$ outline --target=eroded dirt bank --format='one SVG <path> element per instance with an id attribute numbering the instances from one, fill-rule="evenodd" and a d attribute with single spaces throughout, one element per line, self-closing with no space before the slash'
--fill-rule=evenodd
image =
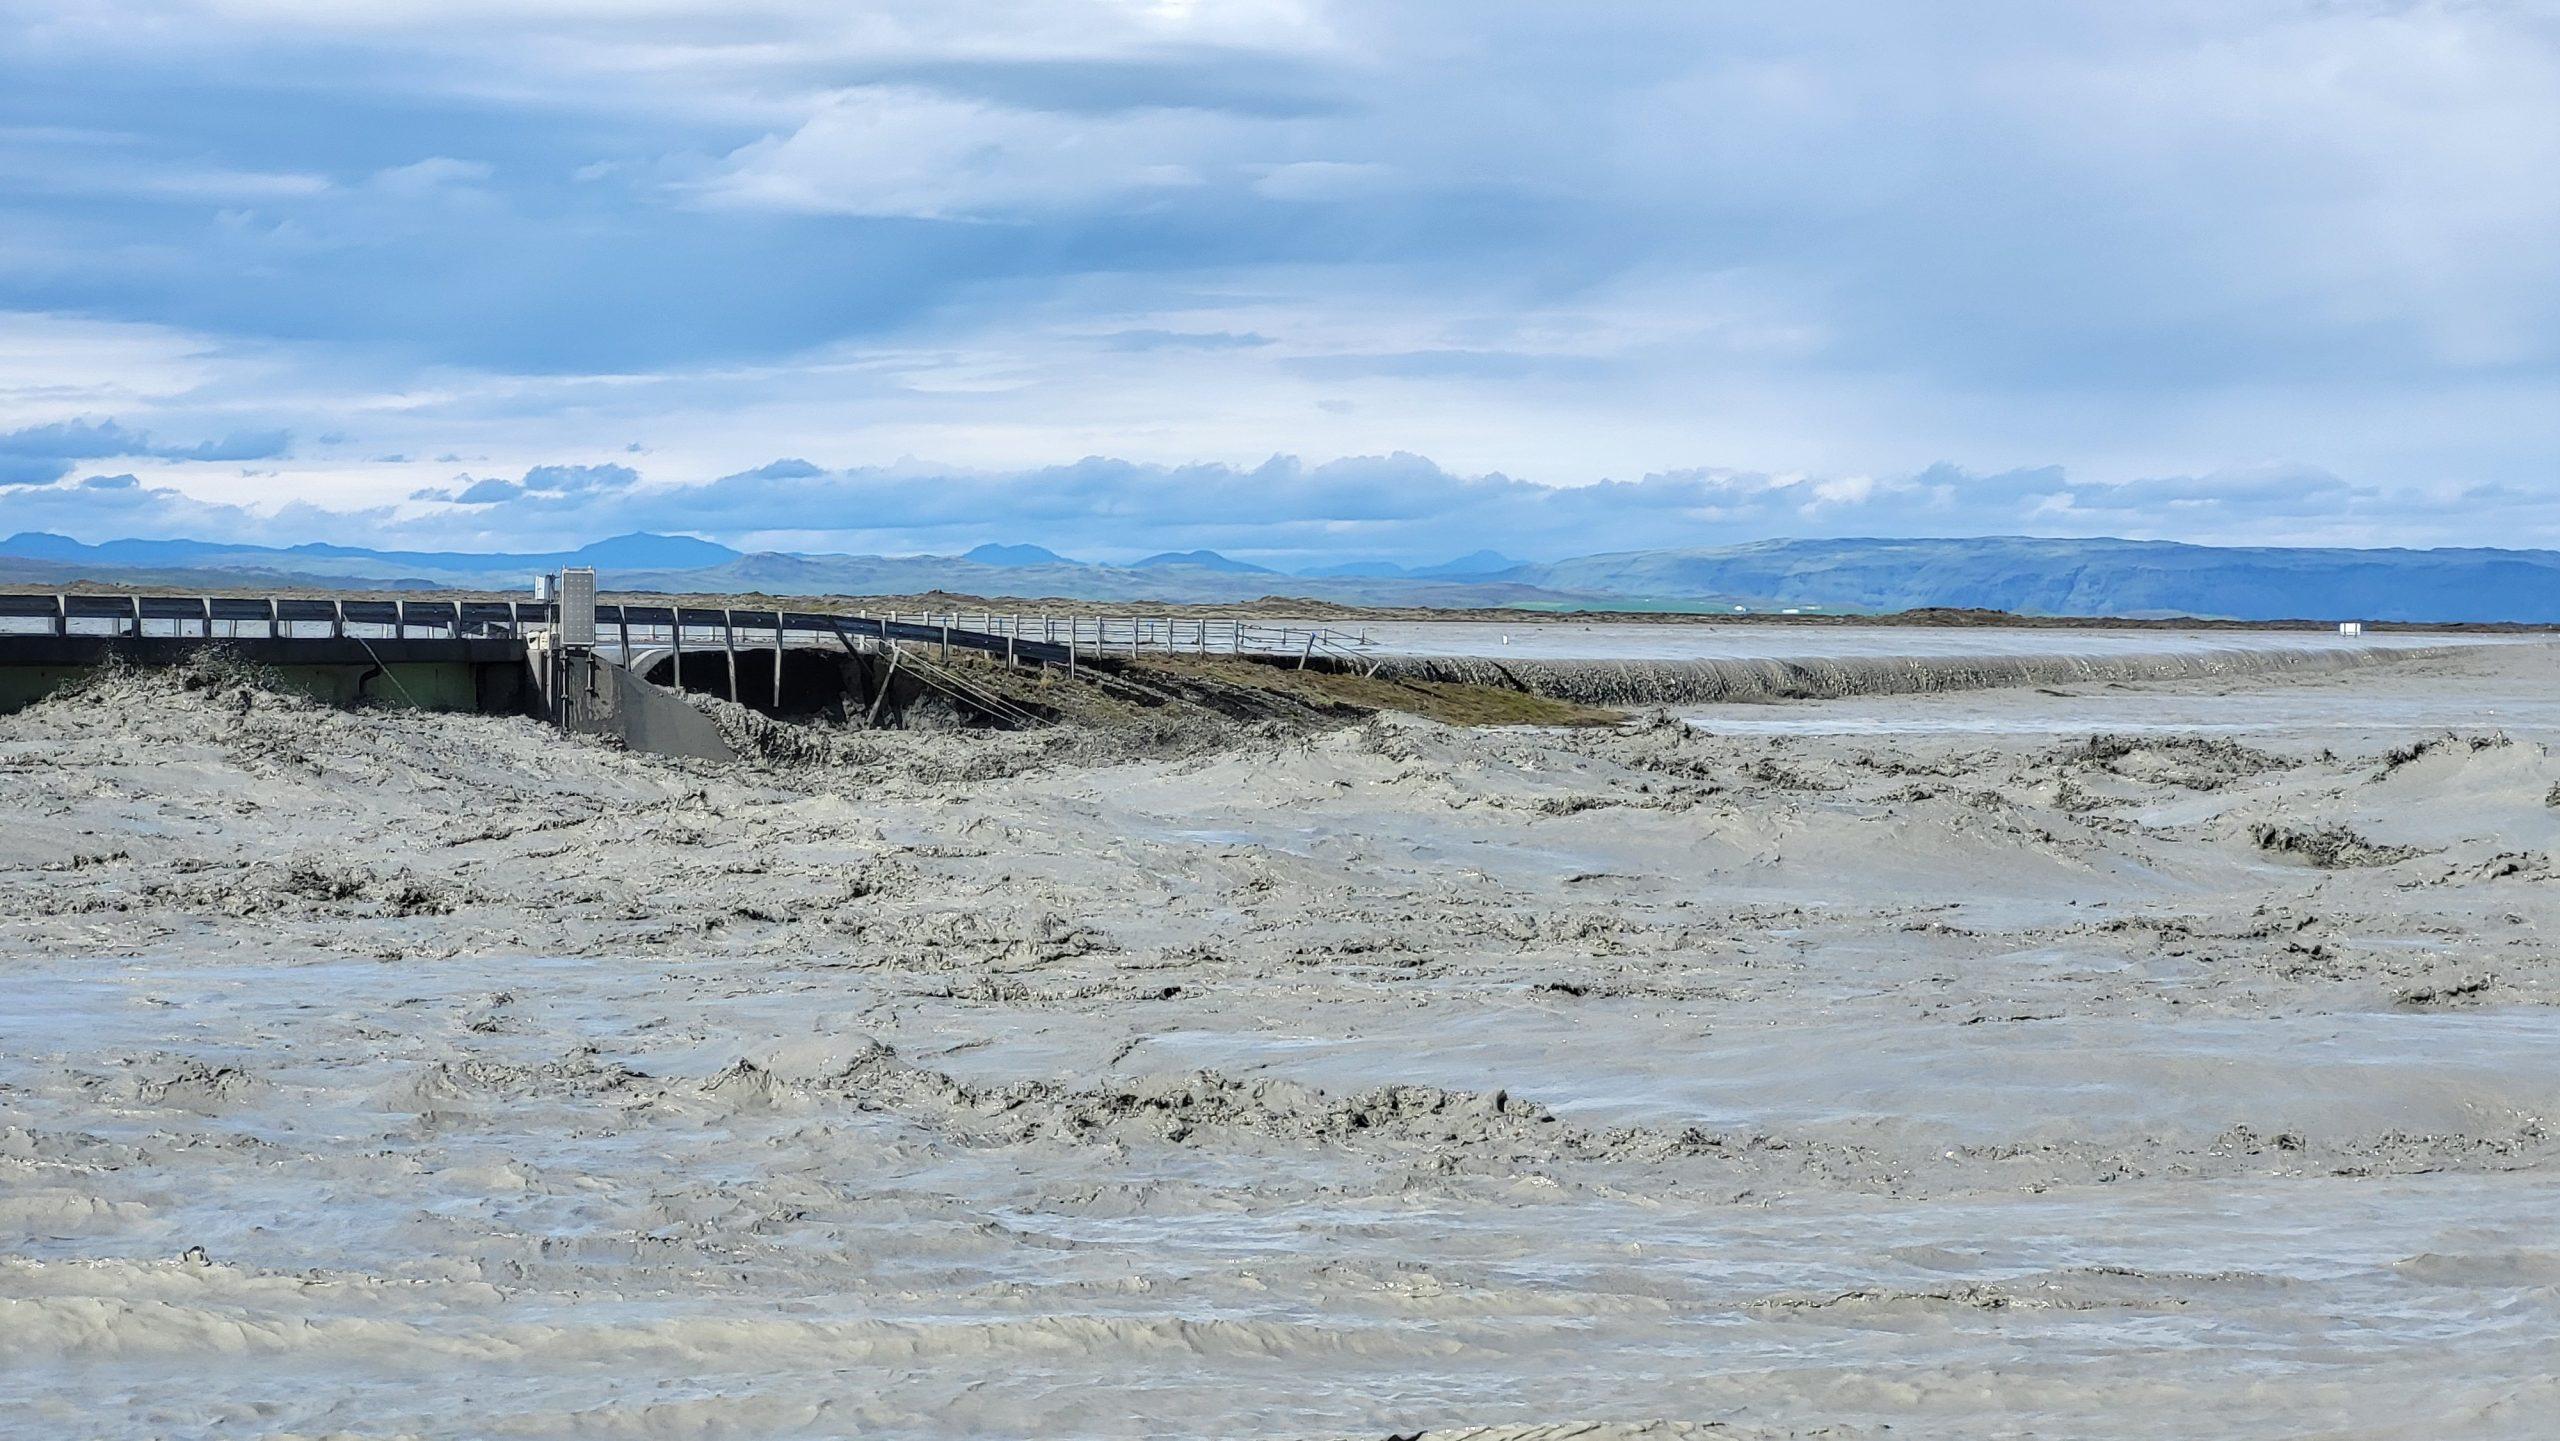
<path id="1" fill-rule="evenodd" d="M 1330 1435 L 1659 1421 L 1649 1436 L 2533 1436 L 2560 1400 L 2560 1149 L 2550 901 L 2560 767 L 2542 735 L 2474 725 L 2386 734 L 1716 737 L 1664 718 L 1604 731 L 1460 731 L 1425 722 L 841 738 L 763 768 L 684 766 L 562 741 L 515 720 L 325 711 L 211 677 L 136 676 L 0 723 L 0 1431 L 26 1435 Z M 2540 647 L 2408 662 L 2316 683 L 2481 700 L 2560 689 Z"/>

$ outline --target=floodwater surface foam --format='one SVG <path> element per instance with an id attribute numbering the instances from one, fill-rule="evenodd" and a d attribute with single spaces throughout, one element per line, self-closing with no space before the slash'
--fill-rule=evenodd
<path id="1" fill-rule="evenodd" d="M 2560 681 L 2549 647 L 2503 646 L 2332 671 L 1720 708 L 1592 732 L 1462 731 L 1392 719 L 1311 733 L 1240 729 L 1175 755 L 1103 763 L 1026 738 L 876 736 L 818 768 L 715 767 L 618 753 L 507 719 L 325 710 L 267 693 L 126 677 L 0 722 L 0 1435 L 1377 1437 L 1437 1427 L 1580 1436 L 2532 1437 L 2560 1405 L 2560 1153 L 2551 949 L 2560 744 L 2534 720 Z"/>

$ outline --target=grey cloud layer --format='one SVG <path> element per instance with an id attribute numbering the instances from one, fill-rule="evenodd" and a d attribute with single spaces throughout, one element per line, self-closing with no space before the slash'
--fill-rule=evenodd
<path id="1" fill-rule="evenodd" d="M 2539 492 L 2478 490 L 2450 496 L 2389 493 L 2304 469 L 2154 478 L 2111 484 L 2076 481 L 2058 466 L 1979 474 L 1950 464 L 1903 476 L 1787 476 L 1701 468 L 1557 488 L 1498 474 L 1458 474 L 1420 455 L 1395 454 L 1310 463 L 1281 455 L 1256 466 L 1158 466 L 1100 457 L 1030 470 L 994 471 L 914 466 L 829 469 L 792 457 L 704 481 L 654 483 L 622 463 L 558 464 L 416 492 L 410 505 L 336 512 L 300 503 L 276 511 L 203 501 L 122 475 L 18 488 L 11 507 L 20 528 L 61 529 L 93 540 L 140 533 L 273 542 L 319 538 L 433 547 L 568 545 L 632 530 L 692 533 L 751 547 L 865 553 L 945 553 L 990 540 L 1033 541 L 1096 560 L 1201 546 L 1286 564 L 1353 559 L 1434 560 L 1482 547 L 1529 559 L 1624 549 L 1718 545 L 1777 536 L 2025 534 L 2108 535 L 2286 543 L 2456 542 L 2443 522 L 2498 511 L 2521 527 L 2549 524 L 2553 504 Z"/>
<path id="2" fill-rule="evenodd" d="M 1454 295 L 1497 278 L 1542 293 L 1663 272 L 1730 279 L 1805 327 L 1830 365 L 1924 370 L 2031 392 L 2084 381 L 2171 388 L 2249 376 L 2392 376 L 2555 364 L 2560 208 L 2545 180 L 2560 160 L 2560 47 L 2539 4 L 2338 6 L 2307 0 L 2038 7 L 1980 0 L 1914 8 L 1825 0 L 1782 6 L 1319 5 L 1168 16 L 1119 5 L 884 4 L 863 28 L 792 8 L 521 6 L 458 26 L 423 8 L 338 24 L 322 9 L 153 21 L 162 44 L 134 44 L 107 3 L 31 5 L 0 72 L 33 123 L 0 138 L 19 170 L 88 186 L 92 204 L 22 210 L 31 235 L 50 237 L 37 300 L 278 335 L 390 340 L 436 357 L 536 367 L 757 354 L 902 327 L 992 287 L 1050 286 L 1097 274 L 1181 279 L 1211 265 L 1387 265 L 1405 293 Z M 101 154 L 157 173 L 194 165 L 198 184 L 120 182 Z M 150 269 L 120 258 L 144 240 L 164 248 Z"/>
<path id="3" fill-rule="evenodd" d="M 290 435 L 282 431 L 232 433 L 224 438 L 185 444 L 162 443 L 145 434 L 128 430 L 111 420 L 98 422 L 75 420 L 28 427 L 0 434 L 0 487 L 45 485 L 68 476 L 84 462 L 108 458 L 148 458 L 185 461 L 237 461 L 275 458 L 288 452 Z"/>
<path id="4" fill-rule="evenodd" d="M 519 480 L 465 477 L 454 486 L 421 489 L 410 494 L 412 500 L 476 506 L 497 504 L 530 496 L 580 496 L 629 486 L 639 479 L 637 471 L 618 464 L 552 465 L 532 468 Z"/>
<path id="5" fill-rule="evenodd" d="M 1724 544 L 1779 535 L 2156 532 L 2155 516 L 2175 512 L 2186 535 L 2278 537 L 2314 533 L 2360 519 L 2406 521 L 2421 508 L 2318 472 L 2162 478 L 2111 485 L 2076 483 L 2058 466 L 1978 476 L 1952 465 L 1894 478 L 1780 476 L 1712 468 L 1574 486 L 1545 486 L 1497 474 L 1458 475 L 1421 456 L 1400 454 L 1308 464 L 1283 456 L 1246 470 L 1220 465 L 1161 467 L 1100 458 L 1031 471 L 993 473 L 867 469 L 824 471 L 799 462 L 685 486 L 633 490 L 595 499 L 598 508 L 635 528 L 677 528 L 732 535 L 782 531 L 832 533 L 885 549 L 930 550 L 1000 537 L 1117 553 L 1200 545 L 1274 558 L 1375 557 L 1434 559 L 1483 546 L 1534 557 L 1655 546 Z"/>

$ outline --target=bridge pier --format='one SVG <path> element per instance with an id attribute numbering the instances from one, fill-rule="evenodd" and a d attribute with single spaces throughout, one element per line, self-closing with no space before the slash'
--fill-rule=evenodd
<path id="1" fill-rule="evenodd" d="M 672 692 L 652 684 L 591 649 L 557 648 L 548 637 L 537 637 L 528 648 L 527 671 L 537 681 L 536 710 L 542 718 L 565 733 L 616 740 L 630 750 L 690 759 L 733 760 L 737 756 L 709 715 Z"/>

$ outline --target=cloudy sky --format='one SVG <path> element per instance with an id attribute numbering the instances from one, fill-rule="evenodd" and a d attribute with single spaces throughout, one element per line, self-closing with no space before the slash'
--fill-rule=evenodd
<path id="1" fill-rule="evenodd" d="M 533 549 L 644 527 L 794 549 L 909 552 L 1024 539 L 1099 558 L 1204 544 L 1267 560 L 1442 557 L 1483 544 L 1524 556 L 1812 534 L 2107 534 L 2256 542 L 2560 545 L 2560 5 L 2552 0 L 2017 0 L 1547 3 L 1288 0 L 816 0 L 0 0 L 0 530 Z"/>

